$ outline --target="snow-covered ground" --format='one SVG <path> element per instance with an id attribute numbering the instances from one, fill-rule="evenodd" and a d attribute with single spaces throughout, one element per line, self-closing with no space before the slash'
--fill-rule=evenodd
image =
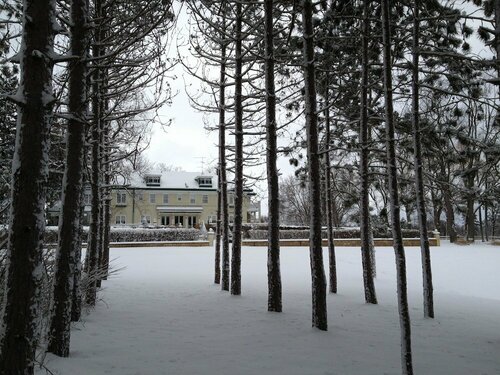
<path id="1" fill-rule="evenodd" d="M 242 297 L 233 297 L 213 283 L 213 250 L 209 248 L 154 248 L 112 249 L 111 257 L 115 258 L 114 267 L 127 267 L 120 274 L 105 282 L 98 307 L 72 329 L 72 348 L 70 358 L 63 359 L 48 355 L 44 363 L 54 374 L 75 375 L 213 375 L 269 375 L 273 374 L 294 375 L 365 375 L 400 374 L 399 327 L 397 315 L 394 254 L 391 248 L 377 248 L 378 275 L 376 281 L 379 305 L 371 306 L 363 303 L 360 252 L 354 248 L 337 248 L 339 295 L 328 295 L 329 332 L 321 332 L 311 328 L 311 315 L 309 257 L 307 248 L 282 248 L 282 269 L 284 313 L 267 313 L 266 248 L 243 248 L 242 259 Z M 407 248 L 409 291 L 415 373 L 422 375 L 500 375 L 500 247 L 487 245 L 456 246 L 445 244 L 432 250 L 435 291 L 436 320 L 424 319 L 422 310 L 420 256 L 419 248 Z M 45 374 L 45 370 L 39 369 L 37 374 Z"/>

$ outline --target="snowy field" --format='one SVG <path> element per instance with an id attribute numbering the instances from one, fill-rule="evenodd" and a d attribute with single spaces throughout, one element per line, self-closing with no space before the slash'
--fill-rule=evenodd
<path id="1" fill-rule="evenodd" d="M 71 357 L 64 360 L 48 354 L 44 363 L 52 373 L 68 375 L 254 375 L 367 375 L 400 374 L 399 327 L 397 315 L 394 254 L 392 248 L 377 248 L 378 275 L 376 281 L 379 306 L 370 306 L 363 303 L 360 251 L 354 248 L 337 248 L 339 295 L 328 295 L 329 332 L 321 332 L 311 328 L 311 316 L 309 257 L 307 248 L 282 248 L 282 268 L 284 313 L 267 313 L 266 248 L 244 248 L 242 255 L 242 297 L 233 297 L 213 283 L 213 250 L 209 248 L 121 248 L 110 251 L 116 267 L 127 267 L 120 274 L 105 282 L 98 307 L 73 327 Z M 423 319 L 421 288 L 420 254 L 418 248 L 407 248 L 409 291 L 415 373 L 421 375 L 500 375 L 500 247 L 486 245 L 454 246 L 445 244 L 432 250 L 435 291 L 436 320 Z M 38 369 L 36 374 L 45 374 L 46 370 Z"/>

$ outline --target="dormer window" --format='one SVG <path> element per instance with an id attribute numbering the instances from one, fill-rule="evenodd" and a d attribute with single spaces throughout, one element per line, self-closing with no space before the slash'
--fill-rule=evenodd
<path id="1" fill-rule="evenodd" d="M 149 175 L 145 177 L 145 182 L 147 186 L 160 186 L 160 177 L 162 176 L 156 175 Z"/>
<path id="2" fill-rule="evenodd" d="M 212 177 L 198 177 L 197 180 L 200 188 L 201 187 L 212 187 Z"/>

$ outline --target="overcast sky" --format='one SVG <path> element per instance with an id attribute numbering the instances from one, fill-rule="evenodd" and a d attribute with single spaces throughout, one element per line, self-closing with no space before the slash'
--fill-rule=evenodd
<path id="1" fill-rule="evenodd" d="M 190 105 L 186 89 L 193 94 L 200 87 L 200 83 L 184 71 L 183 65 L 178 65 L 172 74 L 177 78 L 170 81 L 174 95 L 171 106 L 165 106 L 159 111 L 163 120 L 171 118 L 173 123 L 166 129 L 158 125 L 153 125 L 151 144 L 145 155 L 150 161 L 180 167 L 186 171 L 202 172 L 202 167 L 216 166 L 217 160 L 217 133 L 205 131 L 204 124 L 208 120 L 214 126 L 217 122 L 217 115 L 198 112 Z M 182 38 L 188 35 L 187 28 L 187 13 L 182 9 L 177 21 L 177 33 L 172 39 L 169 55 L 173 57 L 177 57 L 177 46 Z M 278 160 L 278 166 L 283 176 L 294 174 L 294 169 L 289 163 L 288 158 L 280 156 Z M 477 38 L 473 37 L 471 41 L 473 51 L 484 56 L 490 53 Z M 265 200 L 266 182 L 261 182 L 259 191 Z M 181 48 L 181 53 L 186 59 L 189 54 L 186 48 Z M 465 11 L 470 12 L 473 6 L 469 5 L 464 6 Z M 290 140 L 281 138 L 281 143 L 286 144 Z M 265 201 L 263 205 L 263 213 L 267 212 Z M 264 166 L 259 169 L 264 173 L 266 168 Z M 228 143 L 231 137 L 228 135 Z"/>
<path id="2" fill-rule="evenodd" d="M 213 125 L 217 125 L 217 114 L 200 113 L 191 107 L 186 89 L 189 93 L 195 93 L 200 87 L 199 80 L 190 76 L 179 63 L 171 74 L 177 78 L 169 81 L 175 96 L 172 100 L 172 105 L 161 108 L 159 113 L 163 121 L 172 118 L 172 124 L 167 128 L 154 124 L 152 128 L 152 136 L 150 146 L 145 153 L 147 158 L 153 162 L 180 167 L 186 171 L 202 172 L 202 164 L 206 168 L 213 167 L 217 164 L 217 143 L 218 135 L 216 131 L 208 132 L 203 125 L 208 122 Z M 172 41 L 169 51 L 170 57 L 176 57 L 177 45 L 183 43 L 180 39 L 187 35 L 187 15 L 183 10 L 178 19 L 177 35 Z M 279 157 L 278 165 L 282 175 L 289 175 L 294 173 L 294 168 L 289 164 L 288 157 Z M 259 183 L 257 190 L 265 200 L 266 181 Z M 185 47 L 180 47 L 181 53 L 187 61 L 189 53 Z M 261 166 L 257 172 L 265 173 L 265 166 Z M 227 134 L 227 142 L 230 143 L 232 135 Z M 266 204 L 263 204 L 263 211 L 267 212 Z M 289 142 L 282 139 L 282 143 Z"/>

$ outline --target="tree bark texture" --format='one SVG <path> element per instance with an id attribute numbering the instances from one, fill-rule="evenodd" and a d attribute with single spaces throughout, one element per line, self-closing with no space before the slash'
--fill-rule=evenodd
<path id="1" fill-rule="evenodd" d="M 18 106 L 17 114 L 15 151 L 12 166 L 11 207 L 7 251 L 6 255 L 7 265 L 5 284 L 5 291 L 0 342 L 0 375 L 29 375 L 34 373 L 35 350 L 37 346 L 40 297 L 40 283 L 44 272 L 42 262 L 42 241 L 45 224 L 45 200 L 48 175 L 49 135 L 51 124 L 52 105 L 54 101 L 52 94 L 53 43 L 55 20 L 54 16 L 55 0 L 24 0 L 22 23 L 23 31 L 19 54 L 20 58 L 20 84 L 16 98 Z"/>
<path id="2" fill-rule="evenodd" d="M 234 101 L 235 109 L 235 179 L 234 187 L 235 191 L 235 200 L 232 247 L 231 262 L 231 295 L 241 295 L 241 238 L 243 207 L 243 126 L 242 69 L 243 65 L 242 46 L 242 19 L 243 15 L 242 8 L 242 4 L 239 0 L 236 4 L 235 55 L 235 97 Z"/>
<path id="3" fill-rule="evenodd" d="M 310 209 L 310 257 L 312 284 L 312 326 L 324 331 L 328 329 L 327 318 L 326 287 L 326 281 L 323 262 L 321 228 L 321 192 L 320 169 L 318 138 L 318 125 L 316 95 L 314 42 L 313 19 L 313 5 L 311 0 L 302 0 L 303 35 L 304 45 L 303 50 L 304 78 L 305 92 L 304 96 L 307 140 L 308 174 Z"/>
<path id="4" fill-rule="evenodd" d="M 101 245 L 102 249 L 101 253 L 100 264 L 102 271 L 103 280 L 107 280 L 109 271 L 110 253 L 110 232 L 111 218 L 110 203 L 112 198 L 110 186 L 111 180 L 111 175 L 109 153 L 109 130 L 110 122 L 104 122 L 103 137 L 103 177 L 104 183 L 102 207 L 103 212 L 102 215 L 102 234 Z"/>
<path id="5" fill-rule="evenodd" d="M 222 242 L 222 260 L 221 289 L 227 291 L 230 289 L 230 261 L 229 238 L 229 225 L 227 181 L 226 139 L 226 121 L 225 117 L 226 111 L 226 63 L 227 43 L 222 32 L 221 37 L 222 42 L 221 46 L 220 67 L 220 80 L 219 103 L 219 164 L 221 200 Z M 224 0 L 221 5 L 222 9 L 222 29 L 225 30 L 226 24 L 226 4 Z"/>
<path id="6" fill-rule="evenodd" d="M 214 267 L 214 284 L 220 284 L 221 280 L 221 234 L 222 230 L 221 225 L 222 224 L 221 217 L 222 202 L 221 197 L 221 189 L 220 166 L 220 159 L 219 162 L 219 168 L 217 174 L 218 183 L 217 198 L 217 205 L 216 228 L 215 246 Z"/>
<path id="7" fill-rule="evenodd" d="M 325 192 L 326 200 L 327 222 L 328 253 L 329 257 L 329 293 L 337 293 L 337 281 L 336 258 L 333 229 L 334 221 L 331 180 L 331 166 L 329 148 L 330 150 L 331 136 L 331 126 L 329 106 L 329 97 L 328 93 L 329 91 L 328 78 L 325 93 L 325 100 L 326 104 L 325 113 L 325 146 L 326 150 L 325 155 Z"/>
<path id="8" fill-rule="evenodd" d="M 361 248 L 364 288 L 365 303 L 377 304 L 377 300 L 373 275 L 373 267 L 371 253 L 370 233 L 371 229 L 370 222 L 369 197 L 369 129 L 368 106 L 369 73 L 368 46 L 368 38 L 370 34 L 370 15 L 369 0 L 364 0 L 363 5 L 363 20 L 362 43 L 362 78 L 360 104 L 361 109 L 360 120 L 360 177 L 361 181 L 360 198 L 360 222 Z"/>
<path id="9" fill-rule="evenodd" d="M 276 111 L 275 77 L 274 72 L 274 53 L 273 0 L 264 0 L 265 20 L 265 76 L 266 98 L 266 138 L 267 146 L 266 150 L 268 193 L 268 256 L 267 260 L 268 274 L 268 311 L 282 312 L 282 293 L 280 263 L 280 240 L 279 227 L 280 223 L 279 216 L 279 188 L 277 162 L 277 134 Z"/>
<path id="10" fill-rule="evenodd" d="M 71 4 L 71 55 L 76 57 L 68 63 L 69 79 L 69 101 L 68 110 L 71 116 L 66 135 L 66 161 L 62 197 L 62 211 L 54 277 L 54 288 L 47 351 L 62 357 L 68 357 L 70 348 L 70 331 L 72 298 L 74 278 L 75 258 L 80 246 L 81 193 L 83 186 L 84 154 L 86 119 L 86 70 L 87 20 L 87 11 L 86 0 L 73 0 Z"/>
<path id="11" fill-rule="evenodd" d="M 85 297 L 86 303 L 91 306 L 95 305 L 97 294 L 97 273 L 99 272 L 100 240 L 99 232 L 100 222 L 101 184 L 101 165 L 100 161 L 101 153 L 101 136 L 103 115 L 102 110 L 103 106 L 102 87 L 102 68 L 98 66 L 101 62 L 99 59 L 104 52 L 100 42 L 104 39 L 104 32 L 102 23 L 104 18 L 104 7 L 101 0 L 95 0 L 95 5 L 96 17 L 100 23 L 96 29 L 93 44 L 93 57 L 97 58 L 92 82 L 92 111 L 93 119 L 91 131 L 91 176 L 90 180 L 91 184 L 91 217 L 88 237 L 87 275 L 89 279 Z"/>
<path id="12" fill-rule="evenodd" d="M 414 0 L 414 12 L 412 64 L 412 116 L 415 172 L 415 186 L 417 202 L 417 209 L 420 233 L 421 254 L 422 264 L 423 284 L 424 316 L 428 318 L 434 318 L 434 313 L 432 271 L 430 253 L 430 248 L 428 234 L 427 213 L 426 215 L 424 184 L 421 133 L 419 117 L 419 53 L 419 41 L 420 27 L 419 12 L 420 0 Z"/>
<path id="13" fill-rule="evenodd" d="M 395 253 L 397 274 L 397 285 L 398 305 L 401 335 L 401 353 L 402 371 L 403 375 L 412 375 L 413 371 L 411 341 L 411 332 L 407 293 L 406 261 L 400 222 L 400 208 L 398 188 L 396 158 L 395 131 L 394 119 L 392 77 L 391 50 L 390 11 L 389 0 L 381 0 L 383 48 L 384 90 L 385 98 L 385 122 L 386 136 L 388 183 L 389 189 L 392 233 Z"/>

